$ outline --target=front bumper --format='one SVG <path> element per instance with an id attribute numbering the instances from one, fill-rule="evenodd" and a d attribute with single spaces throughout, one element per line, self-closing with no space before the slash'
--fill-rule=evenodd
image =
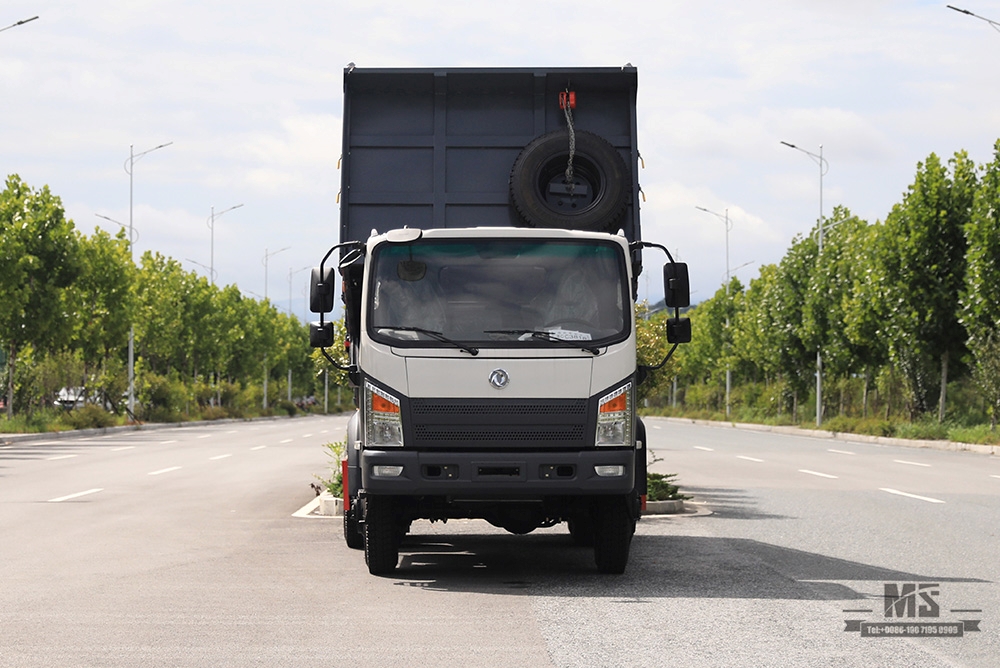
<path id="1" fill-rule="evenodd" d="M 366 450 L 361 453 L 362 488 L 368 493 L 383 495 L 407 495 L 416 496 L 437 495 L 448 496 L 461 495 L 476 498 L 525 498 L 554 495 L 562 496 L 624 494 L 634 488 L 636 451 L 630 448 L 580 451 L 512 452 L 430 452 L 399 450 Z M 381 476 L 373 474 L 377 466 L 402 466 L 402 472 L 397 476 Z M 607 477 L 598 475 L 595 466 L 620 466 L 624 475 Z"/>

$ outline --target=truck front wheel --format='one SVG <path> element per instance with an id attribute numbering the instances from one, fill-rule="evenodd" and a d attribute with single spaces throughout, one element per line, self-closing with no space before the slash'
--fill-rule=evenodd
<path id="1" fill-rule="evenodd" d="M 594 551 L 596 564 L 599 572 L 609 574 L 620 574 L 624 572 L 628 561 L 631 541 L 635 527 L 635 520 L 630 512 L 627 498 L 618 496 L 599 499 L 594 509 Z"/>
<path id="2" fill-rule="evenodd" d="M 396 568 L 398 557 L 398 538 L 391 497 L 368 496 L 365 501 L 364 544 L 366 561 L 370 573 L 374 575 L 382 575 L 390 573 Z"/>

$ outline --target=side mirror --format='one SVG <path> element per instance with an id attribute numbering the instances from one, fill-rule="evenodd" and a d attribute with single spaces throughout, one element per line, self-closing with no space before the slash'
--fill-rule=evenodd
<path id="1" fill-rule="evenodd" d="M 323 348 L 332 347 L 335 341 L 333 322 L 317 323 L 310 323 L 310 346 L 314 348 Z"/>
<path id="2" fill-rule="evenodd" d="M 669 308 L 681 308 L 690 306 L 690 289 L 687 263 L 680 263 L 672 262 L 663 266 L 665 306 Z"/>
<path id="3" fill-rule="evenodd" d="M 332 268 L 324 268 L 322 275 L 320 269 L 314 267 L 311 271 L 310 294 L 310 310 L 314 313 L 328 313 L 332 311 L 334 306 L 334 273 Z"/>
<path id="4" fill-rule="evenodd" d="M 671 344 L 678 344 L 689 343 L 692 339 L 692 330 L 691 323 L 689 318 L 668 318 L 666 327 L 667 341 Z"/>

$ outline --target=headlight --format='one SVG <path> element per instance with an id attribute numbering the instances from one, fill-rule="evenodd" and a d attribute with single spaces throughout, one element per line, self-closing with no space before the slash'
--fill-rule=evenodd
<path id="1" fill-rule="evenodd" d="M 403 445 L 402 423 L 399 399 L 366 381 L 365 385 L 366 403 L 366 442 L 368 446 L 386 446 L 399 447 Z"/>
<path id="2" fill-rule="evenodd" d="M 632 383 L 628 382 L 616 390 L 606 395 L 599 400 L 597 425 L 596 446 L 623 446 L 632 445 L 633 402 L 632 397 Z"/>

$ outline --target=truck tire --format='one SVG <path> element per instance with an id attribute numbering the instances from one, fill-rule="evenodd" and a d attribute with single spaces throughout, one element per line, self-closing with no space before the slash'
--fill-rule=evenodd
<path id="1" fill-rule="evenodd" d="M 567 190 L 565 175 L 569 154 L 569 134 L 566 129 L 536 137 L 525 147 L 514 162 L 509 181 L 511 202 L 520 219 L 526 226 L 604 232 L 614 232 L 627 207 L 631 191 L 631 177 L 621 154 L 607 141 L 598 135 L 583 131 L 575 131 L 574 173 L 572 195 Z"/>
<path id="2" fill-rule="evenodd" d="M 589 515 L 581 515 L 567 520 L 569 531 L 574 544 L 583 547 L 592 547 L 594 544 L 594 531 L 593 522 Z"/>
<path id="3" fill-rule="evenodd" d="M 396 568 L 398 557 L 398 541 L 396 524 L 394 520 L 392 498 L 381 496 L 368 496 L 365 501 L 364 544 L 366 562 L 370 573 L 374 575 L 382 575 L 390 573 Z"/>
<path id="4" fill-rule="evenodd" d="M 598 499 L 594 511 L 594 549 L 595 561 L 599 572 L 607 574 L 620 574 L 624 572 L 628 561 L 631 540 L 634 532 L 635 521 L 629 510 L 626 497 L 616 496 Z"/>
<path id="5" fill-rule="evenodd" d="M 365 538 L 361 531 L 357 515 L 357 500 L 352 498 L 352 505 L 350 510 L 345 510 L 343 523 L 344 537 L 347 546 L 352 549 L 364 549 Z"/>

